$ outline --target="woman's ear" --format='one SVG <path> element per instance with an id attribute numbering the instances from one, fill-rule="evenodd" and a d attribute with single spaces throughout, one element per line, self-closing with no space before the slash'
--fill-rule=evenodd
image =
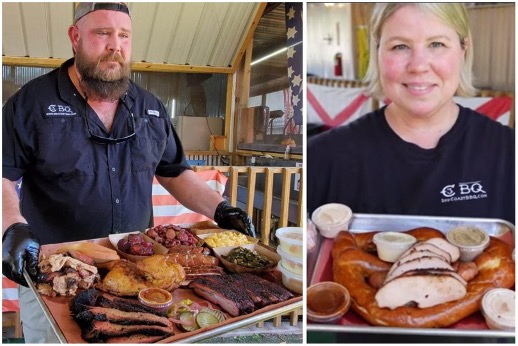
<path id="1" fill-rule="evenodd" d="M 465 54 L 468 50 L 469 45 L 470 45 L 469 39 L 470 38 L 466 37 L 461 40 L 461 48 L 464 50 Z"/>

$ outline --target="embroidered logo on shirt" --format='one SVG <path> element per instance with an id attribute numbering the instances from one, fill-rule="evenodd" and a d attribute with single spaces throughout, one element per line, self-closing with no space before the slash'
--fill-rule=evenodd
<path id="1" fill-rule="evenodd" d="M 447 185 L 442 189 L 440 193 L 445 198 L 441 198 L 441 203 L 446 203 L 458 201 L 472 200 L 476 199 L 487 198 L 487 194 L 483 187 L 481 181 L 476 181 L 474 182 L 464 182 L 456 184 Z"/>
<path id="2" fill-rule="evenodd" d="M 56 105 L 52 104 L 48 106 L 48 111 L 46 114 L 47 117 L 61 117 L 65 116 L 66 117 L 74 116 L 77 114 L 76 113 L 72 111 L 71 107 L 67 105 Z"/>
<path id="3" fill-rule="evenodd" d="M 153 115 L 154 116 L 159 117 L 160 115 L 159 111 L 155 110 L 147 110 L 147 114 L 149 115 Z"/>

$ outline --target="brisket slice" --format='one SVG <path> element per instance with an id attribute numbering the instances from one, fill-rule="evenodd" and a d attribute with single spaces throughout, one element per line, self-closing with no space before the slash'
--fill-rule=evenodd
<path id="1" fill-rule="evenodd" d="M 106 297 L 100 292 L 95 289 L 89 289 L 83 291 L 73 298 L 70 306 L 71 314 L 81 327 L 83 339 L 89 342 L 112 342 L 129 344 L 130 343 L 149 343 L 158 341 L 169 336 L 174 335 L 172 323 L 167 318 L 150 308 L 146 307 L 141 304 L 127 300 L 118 298 L 113 299 Z"/>
<path id="2" fill-rule="evenodd" d="M 92 288 L 82 291 L 73 298 L 70 305 L 71 314 L 74 316 L 91 307 L 96 306 L 116 309 L 129 312 L 136 312 L 149 313 L 151 314 L 165 316 L 165 313 L 159 313 L 155 310 L 140 303 L 120 298 L 109 298 L 104 296 L 99 290 Z"/>
<path id="3" fill-rule="evenodd" d="M 121 325 L 106 321 L 94 321 L 90 325 L 88 329 L 82 329 L 82 337 L 89 342 L 100 342 L 104 341 L 108 338 L 113 337 L 128 336 L 134 334 L 144 334 L 150 336 L 167 336 L 172 334 L 173 332 L 172 328 L 159 326 L 135 325 Z"/>
<path id="4" fill-rule="evenodd" d="M 232 275 L 222 275 L 218 276 L 205 276 L 197 278 L 190 282 L 189 287 L 193 289 L 196 294 L 215 304 L 219 305 L 232 316 L 236 317 L 237 316 L 250 313 L 254 311 L 255 307 L 254 303 L 248 294 L 240 287 L 236 287 L 233 281 L 229 277 Z"/>
<path id="5" fill-rule="evenodd" d="M 144 325 L 159 325 L 167 327 L 172 327 L 172 322 L 167 318 L 158 316 L 154 314 L 139 312 L 127 312 L 112 308 L 98 307 L 89 307 L 75 316 L 76 321 L 81 325 L 88 325 L 94 320 L 103 321 L 107 321 L 119 324 L 128 325 L 133 325 L 137 324 Z"/>
<path id="6" fill-rule="evenodd" d="M 109 298 L 104 296 L 100 296 L 98 300 L 97 306 L 113 308 L 124 311 L 131 312 L 137 312 L 150 313 L 162 316 L 166 316 L 166 312 L 158 312 L 154 309 L 146 306 L 138 302 L 131 301 L 123 298 Z"/>

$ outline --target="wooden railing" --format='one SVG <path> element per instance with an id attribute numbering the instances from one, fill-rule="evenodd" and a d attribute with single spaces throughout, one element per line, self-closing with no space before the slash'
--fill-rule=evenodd
<path id="1" fill-rule="evenodd" d="M 221 166 L 225 163 L 222 162 L 222 156 L 229 156 L 229 152 L 220 150 L 218 151 L 185 151 L 186 158 L 187 160 L 200 161 L 200 160 L 204 161 L 203 166 Z"/>
<path id="2" fill-rule="evenodd" d="M 297 226 L 302 226 L 303 219 L 304 215 L 302 206 L 303 198 L 302 167 L 266 167 L 244 166 L 194 166 L 193 171 L 199 171 L 216 169 L 229 176 L 229 181 L 226 185 L 230 188 L 227 193 L 231 204 L 237 207 L 238 197 L 238 178 L 241 176 L 246 176 L 246 191 L 245 210 L 254 220 L 254 204 L 256 193 L 257 174 L 264 174 L 265 178 L 264 195 L 262 209 L 262 216 L 259 229 L 255 231 L 260 234 L 262 243 L 270 245 L 272 210 L 272 206 L 274 198 L 273 189 L 274 175 L 278 174 L 282 175 L 282 189 L 280 199 L 280 207 L 278 227 L 283 227 L 288 226 L 290 201 L 291 184 L 294 177 L 300 177 L 300 182 L 296 182 L 299 187 L 297 204 L 296 209 L 296 219 L 293 223 Z"/>

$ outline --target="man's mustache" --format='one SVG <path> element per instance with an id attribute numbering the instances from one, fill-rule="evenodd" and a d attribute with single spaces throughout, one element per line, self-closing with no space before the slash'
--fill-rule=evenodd
<path id="1" fill-rule="evenodd" d="M 107 56 L 103 57 L 98 61 L 101 62 L 117 62 L 121 64 L 122 64 L 125 62 L 123 58 L 120 54 L 115 53 Z"/>

